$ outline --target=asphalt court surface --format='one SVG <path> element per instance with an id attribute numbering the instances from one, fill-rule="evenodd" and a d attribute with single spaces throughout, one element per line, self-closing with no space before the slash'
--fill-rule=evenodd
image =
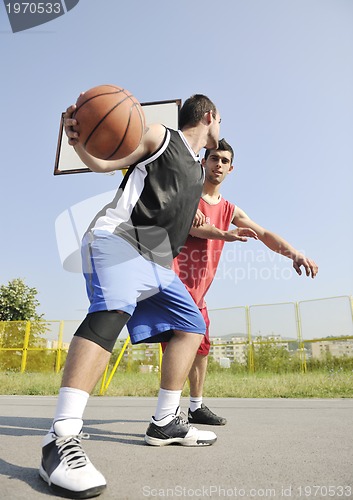
<path id="1" fill-rule="evenodd" d="M 144 443 L 143 437 L 156 403 L 156 398 L 100 397 L 90 398 L 85 414 L 84 432 L 90 433 L 90 439 L 82 443 L 95 466 L 105 475 L 108 485 L 106 491 L 99 497 L 103 500 L 117 499 L 138 500 L 142 499 L 179 498 L 193 499 L 266 498 L 338 499 L 353 498 L 353 399 L 255 399 L 209 398 L 204 401 L 215 412 L 227 418 L 228 422 L 224 427 L 198 426 L 216 432 L 218 439 L 214 446 L 190 448 L 181 446 L 151 447 Z M 56 403 L 56 397 L 24 396 L 0 396 L 0 498 L 4 500 L 56 498 L 38 475 L 41 441 L 50 426 Z M 186 411 L 188 399 L 182 398 L 182 410 Z"/>

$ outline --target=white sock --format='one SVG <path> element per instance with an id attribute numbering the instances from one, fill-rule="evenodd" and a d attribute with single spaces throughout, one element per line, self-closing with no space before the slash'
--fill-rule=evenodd
<path id="1" fill-rule="evenodd" d="M 50 431 L 51 433 L 53 430 L 53 425 L 56 421 L 70 419 L 79 419 L 82 421 L 84 411 L 86 407 L 89 396 L 89 393 L 81 390 L 69 387 L 61 387 L 59 393 L 57 404 L 56 411 Z"/>
<path id="2" fill-rule="evenodd" d="M 158 421 L 163 419 L 163 425 L 165 425 L 174 418 L 175 415 L 180 403 L 181 391 L 173 391 L 167 390 L 160 388 L 158 396 L 157 406 L 154 417 L 155 422 L 158 426 Z M 170 415 L 170 419 L 166 419 L 164 418 Z"/>
<path id="3" fill-rule="evenodd" d="M 200 397 L 191 397 L 190 395 L 190 401 L 189 408 L 191 412 L 193 412 L 200 408 L 202 408 L 201 407 L 203 400 L 202 396 Z"/>

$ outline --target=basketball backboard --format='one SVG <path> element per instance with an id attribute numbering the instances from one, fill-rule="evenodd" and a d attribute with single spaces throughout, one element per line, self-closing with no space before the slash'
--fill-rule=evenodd
<path id="1" fill-rule="evenodd" d="M 61 116 L 54 171 L 54 175 L 91 172 L 81 160 L 76 153 L 73 147 L 68 144 L 67 138 L 64 132 L 63 121 L 63 112 Z M 178 117 L 181 104 L 181 99 L 162 101 L 155 102 L 141 103 L 146 117 L 146 124 L 157 123 L 161 123 L 167 127 L 177 130 L 178 126 Z"/>

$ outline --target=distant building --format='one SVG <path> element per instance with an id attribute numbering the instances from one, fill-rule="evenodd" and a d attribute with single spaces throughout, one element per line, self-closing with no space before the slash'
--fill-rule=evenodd
<path id="1" fill-rule="evenodd" d="M 220 363 L 227 357 L 232 363 L 235 361 L 241 364 L 245 364 L 247 360 L 248 350 L 248 338 L 244 335 L 233 335 L 235 336 L 215 337 L 211 337 L 211 343 L 210 354 L 214 360 Z M 289 346 L 288 342 L 283 341 L 281 335 L 268 335 L 270 336 L 256 338 L 255 342 L 257 341 L 278 343 L 278 347 L 283 347 L 287 350 L 289 350 Z M 257 347 L 255 343 L 255 349 Z"/>
<path id="2" fill-rule="evenodd" d="M 328 340 L 316 342 L 311 342 L 312 358 L 321 359 L 325 358 L 327 354 L 329 354 L 335 357 L 341 357 L 346 356 L 353 357 L 353 340 L 347 340 Z"/>
<path id="3" fill-rule="evenodd" d="M 132 361 L 138 361 L 142 363 L 147 363 L 152 364 L 153 360 L 159 353 L 159 344 L 153 343 L 145 343 L 141 344 L 133 345 L 129 343 L 124 353 L 123 358 Z M 123 342 L 121 340 L 121 346 L 116 346 L 119 350 L 122 348 Z"/>
<path id="4" fill-rule="evenodd" d="M 56 350 L 59 348 L 59 344 L 57 340 L 48 340 L 46 346 L 47 349 L 51 349 Z M 70 344 L 69 342 L 63 342 L 61 345 L 61 349 L 64 350 L 68 351 Z"/>
<path id="5" fill-rule="evenodd" d="M 244 336 L 234 336 L 230 337 L 211 337 L 211 343 L 210 354 L 214 360 L 220 363 L 220 359 L 228 358 L 232 362 L 236 361 L 239 363 L 243 364 L 246 362 L 247 354 L 247 338 Z"/>
<path id="6" fill-rule="evenodd" d="M 265 342 L 271 342 L 275 344 L 278 343 L 278 347 L 283 347 L 287 350 L 289 350 L 289 343 L 283 340 L 281 336 L 282 335 L 276 335 L 272 334 L 267 336 L 257 338 L 256 340 L 262 341 Z"/>

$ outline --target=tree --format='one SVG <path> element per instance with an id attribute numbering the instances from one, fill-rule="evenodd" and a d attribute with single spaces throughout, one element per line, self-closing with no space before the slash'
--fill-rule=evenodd
<path id="1" fill-rule="evenodd" d="M 43 336 L 48 330 L 47 325 L 43 320 L 43 314 L 37 314 L 37 308 L 40 304 L 36 297 L 38 293 L 37 290 L 26 285 L 22 279 L 16 278 L 4 285 L 0 285 L 0 349 L 0 369 L 18 369 L 21 363 L 23 345 L 24 341 L 27 322 L 30 321 L 29 348 L 36 349 L 40 349 L 45 348 L 46 342 Z M 38 350 L 32 352 L 29 358 L 30 364 L 32 369 L 39 368 L 45 361 L 42 352 Z"/>
<path id="2" fill-rule="evenodd" d="M 23 280 L 19 278 L 9 281 L 7 285 L 0 285 L 0 321 L 24 321 L 26 320 L 37 321 L 43 318 L 43 314 L 40 315 L 35 311 L 40 304 L 36 297 L 38 292 L 35 288 L 31 288 L 25 284 Z"/>

